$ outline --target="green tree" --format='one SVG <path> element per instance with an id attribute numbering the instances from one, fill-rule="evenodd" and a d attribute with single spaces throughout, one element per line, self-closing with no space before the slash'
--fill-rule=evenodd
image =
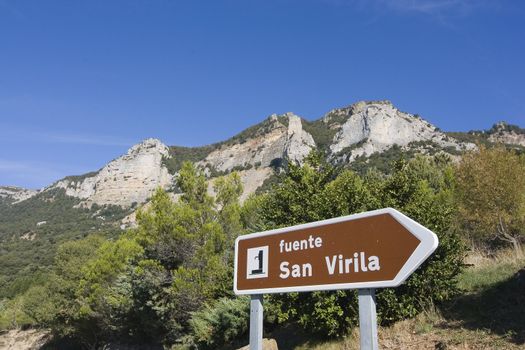
<path id="1" fill-rule="evenodd" d="M 236 299 L 226 298 L 222 298 L 213 304 L 205 304 L 203 308 L 193 314 L 191 321 L 192 345 L 200 349 L 216 349 L 221 348 L 247 331 L 248 327 L 249 311 L 249 298 L 245 297 L 235 298 Z"/>
<path id="2" fill-rule="evenodd" d="M 241 214 L 241 206 L 239 199 L 243 191 L 242 183 L 239 174 L 235 172 L 228 176 L 224 176 L 217 179 L 214 184 L 214 190 L 216 194 L 216 203 L 218 207 L 219 221 L 226 235 L 226 246 L 232 247 L 234 240 L 244 229 L 242 225 Z M 233 255 L 228 256 L 229 260 L 224 262 L 228 263 L 232 262 Z"/>
<path id="3" fill-rule="evenodd" d="M 36 285 L 27 290 L 23 295 L 21 308 L 23 311 L 32 321 L 41 326 L 50 326 L 59 311 L 59 306 L 62 305 L 60 295 L 54 293 L 54 290 L 47 285 Z"/>
<path id="4" fill-rule="evenodd" d="M 326 186 L 334 179 L 335 173 L 335 168 L 325 161 L 321 154 L 313 151 L 306 159 L 303 166 L 292 163 L 288 164 L 288 171 L 286 175 L 282 180 L 281 184 L 273 187 L 268 196 L 266 196 L 262 204 L 262 216 L 267 228 L 273 228 L 286 226 L 320 220 L 327 217 L 327 201 L 324 192 Z"/>
<path id="5" fill-rule="evenodd" d="M 79 315 L 98 327 L 101 338 L 108 339 L 112 337 L 131 337 L 145 341 L 161 340 L 169 345 L 181 340 L 190 330 L 189 322 L 193 314 L 205 304 L 210 304 L 222 297 L 230 297 L 232 292 L 233 241 L 243 230 L 239 200 L 242 188 L 239 176 L 235 173 L 216 180 L 214 187 L 216 194 L 215 198 L 208 194 L 208 186 L 203 174 L 190 163 L 184 162 L 176 182 L 184 192 L 177 201 L 173 201 L 167 193 L 160 189 L 155 192 L 149 204 L 137 212 L 137 228 L 130 231 L 115 242 L 106 242 L 97 250 L 96 257 L 82 271 L 82 277 L 75 297 L 80 305 Z"/>
<path id="6" fill-rule="evenodd" d="M 323 162 L 318 155 L 312 154 L 303 166 L 289 165 L 289 172 L 284 180 L 264 197 L 261 215 L 268 229 L 325 219 L 383 207 L 395 207 L 437 233 L 441 243 L 436 253 L 401 286 L 394 289 L 384 289 L 377 292 L 380 319 L 385 323 L 412 316 L 431 303 L 447 299 L 456 293 L 456 278 L 462 265 L 463 251 L 457 235 L 450 229 L 455 209 L 452 195 L 454 182 L 450 163 L 442 159 L 418 158 L 410 163 L 399 161 L 395 163 L 390 176 L 382 176 L 376 173 L 369 173 L 363 178 L 350 171 L 335 172 L 334 168 Z M 357 322 L 357 304 L 355 291 L 334 291 L 330 292 L 296 293 L 272 296 L 271 300 L 280 310 L 280 321 L 295 320 L 308 329 L 329 336 L 342 334 Z"/>
<path id="7" fill-rule="evenodd" d="M 397 288 L 379 290 L 377 295 L 379 312 L 382 322 L 388 323 L 401 319 L 414 316 L 423 309 L 433 304 L 449 299 L 457 293 L 457 278 L 463 265 L 464 248 L 453 226 L 453 221 L 456 210 L 453 198 L 454 186 L 453 174 L 450 163 L 443 163 L 441 159 L 419 157 L 410 162 L 400 161 L 393 163 L 393 173 L 385 179 L 380 187 L 380 206 L 396 208 L 436 233 L 439 239 L 439 246 L 430 258 L 426 261 L 411 275 L 407 281 Z"/>
<path id="8" fill-rule="evenodd" d="M 517 256 L 522 255 L 521 243 L 525 236 L 525 157 L 517 154 L 512 150 L 508 150 L 502 146 L 488 148 L 480 145 L 478 150 L 467 153 L 462 159 L 457 168 L 459 215 L 461 227 L 469 239 L 475 244 L 494 246 L 494 240 L 513 245 Z"/>
<path id="9" fill-rule="evenodd" d="M 46 278 L 44 283 L 34 285 L 16 299 L 19 310 L 19 319 L 23 319 L 25 324 L 32 324 L 52 329 L 57 337 L 75 337 L 90 345 L 96 328 L 80 314 L 80 304 L 77 298 L 79 284 L 84 276 L 83 270 L 96 256 L 96 252 L 106 239 L 96 235 L 91 235 L 84 239 L 64 243 L 58 247 L 53 268 Z"/>
<path id="10" fill-rule="evenodd" d="M 79 317 L 89 320 L 98 326 L 100 335 L 111 332 L 118 333 L 125 329 L 126 322 L 133 305 L 129 269 L 133 263 L 140 260 L 143 255 L 143 248 L 135 241 L 125 236 L 114 242 L 108 241 L 102 244 L 96 253 L 96 258 L 88 262 L 86 266 L 82 268 L 82 278 L 79 283 L 76 293 L 76 300 L 80 304 Z"/>
<path id="11" fill-rule="evenodd" d="M 34 320 L 31 320 L 24 311 L 23 308 L 24 298 L 20 295 L 12 299 L 6 299 L 0 300 L 0 329 L 11 329 L 18 328 L 25 325 L 30 325 L 34 323 Z"/>

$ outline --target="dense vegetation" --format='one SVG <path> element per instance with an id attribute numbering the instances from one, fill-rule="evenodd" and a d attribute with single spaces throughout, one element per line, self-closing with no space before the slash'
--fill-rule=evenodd
<path id="1" fill-rule="evenodd" d="M 174 344 L 181 342 L 189 345 L 193 339 L 185 340 L 193 325 L 198 328 L 198 316 L 191 324 L 192 314 L 216 300 L 232 298 L 231 284 L 233 259 L 232 247 L 235 236 L 243 232 L 242 213 L 238 199 L 242 190 L 239 177 L 235 173 L 215 182 L 216 198 L 208 196 L 206 179 L 189 163 L 184 163 L 178 178 L 178 185 L 184 193 L 178 202 L 173 202 L 165 192 L 160 190 L 152 197 L 151 206 L 146 210 L 139 210 L 137 217 L 139 227 L 113 239 L 108 239 L 95 235 L 62 244 L 56 254 L 54 264 L 43 281 L 34 285 L 23 294 L 4 302 L 1 322 L 4 327 L 32 323 L 51 328 L 58 338 L 75 340 L 89 348 L 95 348 L 115 338 L 135 342 Z"/>
<path id="2" fill-rule="evenodd" d="M 302 125 L 304 130 L 310 134 L 313 138 L 315 143 L 319 149 L 324 152 L 328 151 L 334 137 L 337 132 L 337 128 L 330 128 L 325 121 L 321 119 L 314 121 L 308 121 L 302 118 Z"/>
<path id="3" fill-rule="evenodd" d="M 512 245 L 518 257 L 521 253 L 521 243 L 525 236 L 525 158 L 514 151 L 510 151 L 501 146 L 488 149 L 482 145 L 478 152 L 466 154 L 458 168 L 458 189 L 457 193 L 459 200 L 459 224 L 466 235 L 472 246 L 481 246 L 488 249 L 504 245 Z"/>
<path id="4" fill-rule="evenodd" d="M 44 278 L 53 262 L 53 257 L 57 246 L 63 242 L 82 238 L 91 233 L 98 233 L 107 237 L 116 235 L 120 230 L 116 224 L 119 220 L 129 212 L 117 206 L 108 206 L 100 207 L 95 205 L 88 209 L 76 207 L 80 201 L 76 198 L 65 195 L 65 189 L 56 189 L 43 192 L 30 199 L 16 204 L 0 203 L 0 299 L 4 297 L 10 297 L 23 292 L 36 280 Z"/>
<path id="5" fill-rule="evenodd" d="M 162 159 L 165 166 L 166 166 L 170 173 L 174 174 L 178 172 L 181 168 L 183 163 L 187 161 L 194 163 L 198 162 L 205 159 L 207 155 L 219 147 L 218 145 L 214 144 L 215 145 L 210 145 L 198 147 L 191 147 L 173 146 L 169 147 L 169 152 L 171 157 Z"/>
<path id="6" fill-rule="evenodd" d="M 303 167 L 290 165 L 289 173 L 280 186 L 267 194 L 262 202 L 261 217 L 265 228 L 271 228 L 299 224 L 386 207 L 397 208 L 438 234 L 440 241 L 438 251 L 401 287 L 394 289 L 384 289 L 377 293 L 379 315 L 384 324 L 415 315 L 431 303 L 448 299 L 456 293 L 456 277 L 460 271 L 463 254 L 463 248 L 452 226 L 452 221 L 455 210 L 452 190 L 454 181 L 450 163 L 438 159 L 418 158 L 411 162 L 399 161 L 394 163 L 391 175 L 386 177 L 376 172 L 371 172 L 362 177 L 348 170 L 337 173 L 332 166 L 322 161 L 318 155 L 311 155 Z M 335 291 L 337 292 L 295 293 L 272 297 L 272 302 L 278 309 L 278 319 L 297 322 L 309 330 L 326 335 L 341 335 L 357 323 L 357 301 L 355 291 Z"/>
<path id="7" fill-rule="evenodd" d="M 462 269 L 466 244 L 493 251 L 511 244 L 518 255 L 524 238 L 525 208 L 525 157 L 514 150 L 481 147 L 478 151 L 470 152 L 456 165 L 445 155 L 419 156 L 405 161 L 397 151 L 385 162 L 373 169 L 335 167 L 325 161 L 321 152 L 311 154 L 302 165 L 286 164 L 284 174 L 274 177 L 268 191 L 254 195 L 242 204 L 238 201 L 243 188 L 236 172 L 214 181 L 215 197 L 208 195 L 206 177 L 190 162 L 181 163 L 176 186 L 183 193 L 176 203 L 160 188 L 151 199 L 150 205 L 137 211 L 137 227 L 119 235 L 111 234 L 111 226 L 98 216 L 119 217 L 125 213 L 117 208 L 73 208 L 77 202 L 60 191 L 14 205 L 0 204 L 2 250 L 3 293 L 0 297 L 0 329 L 30 325 L 52 329 L 57 346 L 65 342 L 76 347 L 97 348 L 109 342 L 156 344 L 175 349 L 217 349 L 246 335 L 249 313 L 247 300 L 232 295 L 233 241 L 240 234 L 303 223 L 385 207 L 394 207 L 435 231 L 441 241 L 438 250 L 401 287 L 377 291 L 378 315 L 383 325 L 415 316 L 422 311 L 449 300 L 459 293 L 457 279 Z M 357 323 L 356 291 L 276 294 L 266 299 L 266 323 L 271 327 L 299 326 L 324 338 L 346 335 Z M 44 250 L 60 245 L 56 251 L 47 252 L 31 249 L 40 253 L 33 258 L 35 263 L 22 274 L 12 269 L 17 258 L 30 259 L 24 252 L 25 244 L 40 244 Z M 17 224 L 7 224 L 8 215 L 19 215 Z M 34 235 L 34 241 L 21 240 L 19 235 Z M 68 232 L 64 236 L 56 235 L 53 228 Z M 45 256 L 44 268 L 35 268 Z M 44 219 L 48 221 L 45 225 L 35 226 Z"/>

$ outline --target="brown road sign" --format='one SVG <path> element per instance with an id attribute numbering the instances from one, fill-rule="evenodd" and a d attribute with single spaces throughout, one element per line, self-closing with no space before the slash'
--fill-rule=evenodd
<path id="1" fill-rule="evenodd" d="M 387 208 L 369 212 L 237 237 L 235 248 L 235 261 L 234 290 L 236 294 L 254 294 L 343 289 L 394 287 L 403 282 L 436 248 L 438 244 L 437 236 L 431 231 L 394 209 Z"/>

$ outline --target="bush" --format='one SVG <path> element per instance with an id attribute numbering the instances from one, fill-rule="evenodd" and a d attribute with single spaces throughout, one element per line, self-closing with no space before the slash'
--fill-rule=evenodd
<path id="1" fill-rule="evenodd" d="M 456 193 L 459 206 L 458 221 L 465 235 L 473 244 L 490 248 L 496 248 L 504 243 L 512 245 L 517 256 L 521 256 L 521 244 L 525 239 L 525 176 L 525 157 L 500 145 L 493 148 L 487 148 L 480 146 L 478 150 L 467 153 L 458 165 L 457 170 L 458 191 Z"/>
<path id="2" fill-rule="evenodd" d="M 302 167 L 290 164 L 288 173 L 283 182 L 268 193 L 263 202 L 261 215 L 266 229 L 293 225 L 386 207 L 396 208 L 435 232 L 441 241 L 438 250 L 401 286 L 394 289 L 377 290 L 378 312 L 379 318 L 383 324 L 414 316 L 432 303 L 446 300 L 457 293 L 457 277 L 461 269 L 464 249 L 452 228 L 452 222 L 455 212 L 453 197 L 454 178 L 450 164 L 441 158 L 417 158 L 411 162 L 397 161 L 392 166 L 391 175 L 386 177 L 373 172 L 363 177 L 347 170 L 336 174 L 334 169 L 320 158 L 318 153 L 309 156 Z M 281 322 L 295 321 L 309 330 L 325 336 L 342 335 L 357 322 L 358 311 L 355 291 L 334 291 L 330 292 L 298 293 L 271 296 L 271 300 L 280 311 L 278 317 Z"/>
<path id="3" fill-rule="evenodd" d="M 249 306 L 250 302 L 248 297 L 242 297 L 234 299 L 221 298 L 214 305 L 207 304 L 200 310 L 193 314 L 190 323 L 193 343 L 199 347 L 197 348 L 215 349 L 219 348 L 245 333 L 248 329 L 250 311 Z"/>
<path id="4" fill-rule="evenodd" d="M 53 277 L 46 286 L 29 289 L 24 305 L 26 314 L 40 325 L 49 326 L 58 337 L 76 339 L 95 348 L 112 341 L 171 345 L 185 343 L 191 330 L 190 322 L 192 315 L 206 305 L 212 305 L 219 319 L 209 318 L 208 322 L 232 323 L 232 329 L 239 329 L 237 318 L 241 317 L 229 303 L 224 301 L 216 305 L 213 301 L 232 296 L 233 261 L 232 246 L 236 235 L 244 231 L 240 215 L 249 213 L 238 204 L 242 188 L 239 176 L 235 173 L 215 181 L 216 199 L 207 194 L 208 186 L 204 175 L 189 163 L 183 163 L 176 184 L 184 192 L 178 202 L 173 202 L 167 193 L 159 189 L 152 197 L 150 204 L 147 209 L 139 209 L 137 216 L 138 227 L 123 234 L 116 240 L 97 239 L 92 236 L 82 241 L 65 243 L 58 251 Z M 238 334 L 225 326 L 212 339 L 198 338 L 204 344 L 224 342 Z M 39 303 L 38 295 L 45 295 L 52 303 Z M 203 312 L 211 312 L 211 308 L 206 306 Z"/>

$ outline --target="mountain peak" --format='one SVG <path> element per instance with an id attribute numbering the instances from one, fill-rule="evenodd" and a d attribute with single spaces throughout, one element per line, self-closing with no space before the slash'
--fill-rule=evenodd
<path id="1" fill-rule="evenodd" d="M 493 142 L 518 145 L 525 147 L 525 129 L 521 128 L 518 126 L 510 124 L 504 121 L 500 121 L 492 126 L 492 128 L 487 132 L 489 135 L 488 141 Z"/>
<path id="2" fill-rule="evenodd" d="M 275 113 L 270 115 L 269 118 L 270 120 L 275 121 L 281 121 L 284 119 L 288 119 L 296 117 L 298 117 L 295 113 L 291 112 L 286 112 L 282 114 L 277 114 Z"/>
<path id="3" fill-rule="evenodd" d="M 159 140 L 154 138 L 148 138 L 130 148 L 126 154 L 110 162 L 97 172 L 75 177 L 68 177 L 59 181 L 48 189 L 59 188 L 65 189 L 67 195 L 83 199 L 82 205 L 89 206 L 94 203 L 101 205 L 110 204 L 119 205 L 125 207 L 130 206 L 134 203 L 142 203 L 148 199 L 157 187 L 168 188 L 172 183 L 172 177 L 163 164 L 163 159 L 170 157 L 168 147 Z"/>
<path id="4" fill-rule="evenodd" d="M 167 146 L 163 142 L 158 139 L 154 138 L 147 138 L 141 142 L 132 146 L 127 153 L 129 155 L 134 155 L 140 153 L 147 152 L 151 153 L 152 152 L 158 152 L 164 156 L 169 157 L 169 150 Z"/>
<path id="5" fill-rule="evenodd" d="M 367 101 L 363 100 L 352 104 L 346 108 L 351 109 L 353 113 L 358 113 L 371 106 L 373 106 L 385 108 L 395 108 L 391 101 L 389 100 L 385 100 Z"/>
<path id="6" fill-rule="evenodd" d="M 375 106 L 377 108 L 382 108 L 397 109 L 393 106 L 392 101 L 386 100 L 367 101 L 363 100 L 349 105 L 345 107 L 333 109 L 323 116 L 322 120 L 326 123 L 328 123 L 338 119 L 343 116 L 347 116 L 363 112 L 366 109 L 371 106 Z"/>
<path id="7" fill-rule="evenodd" d="M 213 182 L 212 178 L 235 171 L 239 172 L 245 188 L 244 197 L 257 189 L 288 161 L 301 163 L 313 148 L 326 152 L 328 159 L 335 163 L 351 163 L 360 157 L 364 161 L 374 154 L 378 155 L 395 147 L 401 150 L 428 153 L 443 151 L 456 155 L 461 150 L 476 147 L 472 143 L 460 142 L 451 136 L 446 135 L 433 125 L 418 116 L 400 111 L 388 100 L 372 101 L 360 101 L 345 107 L 332 110 L 318 120 L 308 121 L 291 112 L 270 115 L 261 122 L 244 130 L 225 141 L 201 147 L 167 147 L 160 139 L 148 138 L 130 147 L 127 153 L 110 162 L 98 171 L 78 176 L 69 176 L 43 190 L 64 189 L 67 195 L 81 199 L 81 205 L 89 206 L 95 203 L 101 205 L 109 204 L 127 207 L 147 201 L 157 187 L 170 189 L 183 161 L 190 160 L 200 167 Z M 485 134 L 490 140 L 525 145 L 525 130 L 501 121 Z M 5 187 L 0 189 L 0 196 L 10 202 L 21 201 L 37 192 Z"/>
<path id="8" fill-rule="evenodd" d="M 429 122 L 410 114 L 399 111 L 391 101 L 360 101 L 346 108 L 333 111 L 326 116 L 325 122 L 337 130 L 330 148 L 334 156 L 344 154 L 349 162 L 359 156 L 368 156 L 374 153 L 382 152 L 390 148 L 394 145 L 405 147 L 417 142 L 428 142 L 436 144 L 442 147 L 452 147 L 459 150 L 462 146 L 454 140 L 450 139 Z"/>
<path id="9" fill-rule="evenodd" d="M 32 190 L 14 186 L 0 186 L 0 198 L 6 198 L 16 203 L 22 201 L 31 197 L 37 193 L 39 192 L 36 190 Z"/>
<path id="10" fill-rule="evenodd" d="M 268 167 L 276 163 L 276 159 L 289 159 L 295 161 L 301 161 L 315 145 L 312 136 L 303 130 L 301 118 L 290 111 L 284 114 L 272 114 L 263 122 L 245 130 L 227 142 L 209 153 L 199 164 L 204 168 L 208 168 L 212 174 L 215 170 L 220 173 L 235 170 L 247 170 L 253 167 Z"/>

